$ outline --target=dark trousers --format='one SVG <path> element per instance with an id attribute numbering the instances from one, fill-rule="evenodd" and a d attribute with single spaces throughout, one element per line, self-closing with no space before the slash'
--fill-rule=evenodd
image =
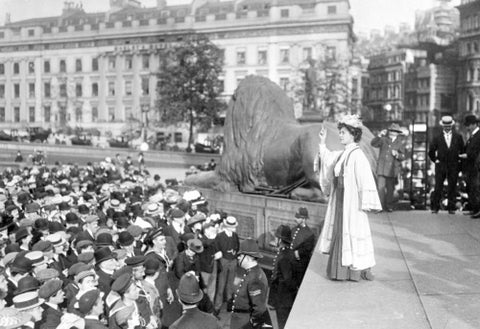
<path id="1" fill-rule="evenodd" d="M 480 211 L 480 191 L 479 174 L 477 168 L 473 168 L 467 172 L 466 177 L 466 185 L 468 197 L 468 201 L 469 207 L 471 211 L 476 212 Z"/>
<path id="2" fill-rule="evenodd" d="M 448 166 L 446 163 L 437 163 L 435 166 L 435 187 L 434 191 L 432 195 L 431 204 L 431 210 L 439 210 L 441 201 L 443 196 L 443 192 L 444 182 L 447 178 L 448 186 L 447 190 L 448 204 L 448 210 L 456 210 L 456 198 L 458 175 L 458 170 L 452 168 L 456 164 Z"/>
<path id="3" fill-rule="evenodd" d="M 233 297 L 234 289 L 234 285 L 235 273 L 237 265 L 237 260 L 235 259 L 230 260 L 223 258 L 220 259 L 221 266 L 221 270 L 218 274 L 217 280 L 217 288 L 214 302 L 214 306 L 215 310 L 220 310 L 224 300 L 224 295 L 226 292 L 227 300 Z"/>
<path id="4" fill-rule="evenodd" d="M 395 183 L 395 177 L 387 177 L 382 175 L 378 175 L 377 178 L 377 185 L 379 196 L 382 206 L 383 210 L 392 209 L 393 205 L 393 194 Z"/>

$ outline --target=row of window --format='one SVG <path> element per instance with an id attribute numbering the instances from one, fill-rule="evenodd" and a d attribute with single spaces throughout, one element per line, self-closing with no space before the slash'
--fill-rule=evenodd
<path id="1" fill-rule="evenodd" d="M 141 68 L 144 69 L 150 69 L 150 55 L 146 55 L 142 55 Z M 127 70 L 133 69 L 133 57 L 128 55 L 125 59 L 125 64 L 123 68 Z M 116 57 L 110 56 L 108 59 L 108 69 L 113 71 L 116 67 Z M 66 73 L 67 71 L 66 59 L 61 59 L 59 62 L 59 73 Z M 83 68 L 82 59 L 75 59 L 75 72 L 83 72 Z M 51 73 L 51 69 L 50 60 L 45 60 L 43 63 L 43 73 Z M 99 71 L 99 64 L 97 58 L 93 58 L 91 64 L 91 71 Z M 35 63 L 31 61 L 27 63 L 28 70 L 28 74 L 35 74 Z M 20 74 L 20 63 L 16 62 L 11 64 L 14 66 L 12 70 L 14 75 Z M 5 63 L 0 63 L 0 75 L 5 75 Z"/>
<path id="2" fill-rule="evenodd" d="M 411 106 L 418 106 L 420 107 L 425 106 L 429 106 L 430 104 L 430 98 L 429 94 L 424 94 L 426 95 L 419 95 L 407 96 L 405 97 L 405 101 L 406 105 Z"/>
<path id="3" fill-rule="evenodd" d="M 243 65 L 248 63 L 252 63 L 255 61 L 252 59 L 247 59 L 247 54 L 245 49 L 237 49 L 236 54 L 236 65 Z M 259 49 L 257 52 L 257 65 L 264 65 L 268 64 L 268 51 L 265 49 Z M 281 48 L 280 51 L 280 63 L 285 64 L 290 63 L 290 48 Z M 336 60 L 336 46 L 328 46 L 326 49 L 325 58 L 331 60 Z M 304 47 L 302 51 L 302 59 L 305 60 L 313 57 L 312 47 Z"/>
<path id="4" fill-rule="evenodd" d="M 401 96 L 401 88 L 398 84 L 394 86 L 390 86 L 382 88 L 378 88 L 378 89 L 373 88 L 369 93 L 365 95 L 367 99 L 369 99 L 373 101 L 378 100 L 390 99 L 395 98 L 400 98 Z"/>
<path id="5" fill-rule="evenodd" d="M 70 91 L 71 96 L 67 90 L 67 83 L 60 83 L 58 92 L 60 97 L 66 97 L 70 96 L 83 97 L 83 85 L 80 83 L 75 84 L 74 90 Z M 149 78 L 142 78 L 141 83 L 141 89 L 143 95 L 150 95 L 149 84 Z M 52 87 L 50 82 L 45 82 L 43 86 L 44 97 L 48 98 L 52 97 Z M 108 89 L 107 96 L 116 96 L 115 81 L 108 81 Z M 13 83 L 13 98 L 20 98 L 21 90 L 21 85 L 18 83 Z M 125 81 L 125 86 L 124 90 L 125 92 L 125 96 L 132 96 L 132 81 Z M 97 97 L 99 94 L 99 84 L 95 82 L 91 84 L 91 93 L 92 97 Z M 28 98 L 35 98 L 35 83 L 28 83 Z M 0 83 L 0 99 L 5 97 L 5 85 Z"/>

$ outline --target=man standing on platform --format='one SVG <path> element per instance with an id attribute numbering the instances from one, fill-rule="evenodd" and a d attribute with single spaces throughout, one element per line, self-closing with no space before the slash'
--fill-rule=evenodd
<path id="1" fill-rule="evenodd" d="M 290 247 L 293 252 L 294 258 L 294 262 L 293 266 L 294 272 L 294 276 L 297 281 L 297 289 L 300 286 L 310 261 L 315 244 L 315 237 L 313 232 L 310 227 L 306 223 L 306 221 L 309 217 L 308 209 L 304 207 L 300 207 L 295 215 L 295 219 L 297 226 L 293 228 L 292 233 L 293 231 L 292 239 Z"/>
<path id="2" fill-rule="evenodd" d="M 445 179 L 447 179 L 448 185 L 448 210 L 450 214 L 454 214 L 456 209 L 456 197 L 458 176 L 460 168 L 460 161 L 459 154 L 464 153 L 464 144 L 462 136 L 452 129 L 455 123 L 451 116 L 443 116 L 439 124 L 443 127 L 442 133 L 435 135 L 432 139 L 429 149 L 429 156 L 432 162 L 435 163 L 435 188 L 431 200 L 431 209 L 432 213 L 438 213 L 443 195 L 443 188 Z"/>
<path id="3" fill-rule="evenodd" d="M 377 186 L 383 210 L 389 212 L 393 211 L 393 195 L 395 184 L 395 180 L 399 174 L 401 169 L 401 163 L 405 158 L 405 146 L 403 140 L 400 135 L 402 131 L 399 125 L 393 122 L 387 130 L 382 130 L 378 136 L 374 137 L 371 141 L 371 146 L 380 149 L 376 172 L 377 176 Z"/>
<path id="4" fill-rule="evenodd" d="M 473 115 L 467 115 L 464 120 L 464 125 L 469 133 L 470 136 L 466 143 L 465 149 L 465 153 L 459 155 L 460 159 L 464 159 L 464 165 L 463 170 L 466 176 L 466 180 L 468 197 L 468 201 L 471 218 L 480 218 L 480 194 L 479 173 L 479 168 L 477 160 L 480 150 L 480 136 L 478 124 L 478 119 Z"/>

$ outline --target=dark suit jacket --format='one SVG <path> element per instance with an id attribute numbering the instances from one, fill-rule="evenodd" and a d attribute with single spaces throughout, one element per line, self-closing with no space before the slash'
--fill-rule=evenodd
<path id="1" fill-rule="evenodd" d="M 467 158 L 464 162 L 464 171 L 467 172 L 471 172 L 475 169 L 475 165 L 477 158 L 480 153 L 480 130 L 477 131 L 477 132 L 468 139 L 465 148 L 465 153 L 467 154 Z"/>
<path id="2" fill-rule="evenodd" d="M 86 318 L 85 321 L 85 329 L 109 329 L 104 325 L 98 320 L 90 319 Z"/>
<path id="3" fill-rule="evenodd" d="M 398 136 L 393 143 L 390 137 L 383 136 L 383 137 L 375 136 L 371 141 L 371 146 L 379 149 L 379 156 L 377 161 L 377 165 L 376 174 L 387 177 L 396 177 L 400 172 L 401 167 L 401 163 L 405 158 L 405 149 L 404 140 L 402 136 Z M 397 150 L 398 154 L 395 158 L 392 154 L 393 150 Z"/>
<path id="4" fill-rule="evenodd" d="M 454 131 L 452 131 L 452 137 L 450 147 L 447 146 L 443 131 L 441 131 L 433 136 L 429 148 L 429 157 L 433 163 L 438 160 L 440 164 L 444 164 L 448 166 L 449 169 L 457 170 L 460 163 L 460 159 L 458 155 L 464 152 L 464 142 L 462 136 Z"/>
<path id="5" fill-rule="evenodd" d="M 99 268 L 95 271 L 98 276 L 98 289 L 103 292 L 104 292 L 104 300 L 109 293 L 111 289 L 112 280 L 112 276 L 106 273 L 102 270 Z"/>
<path id="6" fill-rule="evenodd" d="M 57 310 L 45 304 L 44 304 L 43 308 L 44 308 L 42 319 L 42 321 L 44 317 L 44 321 L 39 328 L 44 329 L 56 329 L 60 323 L 61 322 L 61 318 L 63 314 L 64 313 L 59 310 Z"/>
<path id="7" fill-rule="evenodd" d="M 173 329 L 195 329 L 199 328 L 210 329 L 220 329 L 221 327 L 216 318 L 211 314 L 205 313 L 201 311 L 197 308 L 192 308 L 194 309 L 189 309 L 184 311 L 183 315 L 168 328 Z"/>

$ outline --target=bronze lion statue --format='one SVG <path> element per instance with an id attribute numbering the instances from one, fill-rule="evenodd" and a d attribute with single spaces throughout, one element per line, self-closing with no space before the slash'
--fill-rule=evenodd
<path id="1" fill-rule="evenodd" d="M 304 187 L 295 189 L 289 194 L 292 198 L 315 201 L 322 201 L 322 195 L 319 190 L 318 175 L 314 171 L 314 159 L 318 151 L 318 134 L 323 124 L 328 131 L 327 144 L 330 149 L 342 149 L 338 136 L 338 131 L 335 123 L 328 122 L 302 125 L 295 119 L 292 101 L 278 85 L 263 77 L 257 76 L 247 76 L 240 84 L 233 95 L 228 107 L 224 130 L 225 148 L 216 171 L 188 176 L 185 181 L 186 185 L 208 188 L 224 191 L 254 192 L 258 187 L 265 186 L 280 190 L 304 179 Z M 369 141 L 374 137 L 369 130 L 365 128 L 360 145 L 375 169 L 376 154 Z"/>

